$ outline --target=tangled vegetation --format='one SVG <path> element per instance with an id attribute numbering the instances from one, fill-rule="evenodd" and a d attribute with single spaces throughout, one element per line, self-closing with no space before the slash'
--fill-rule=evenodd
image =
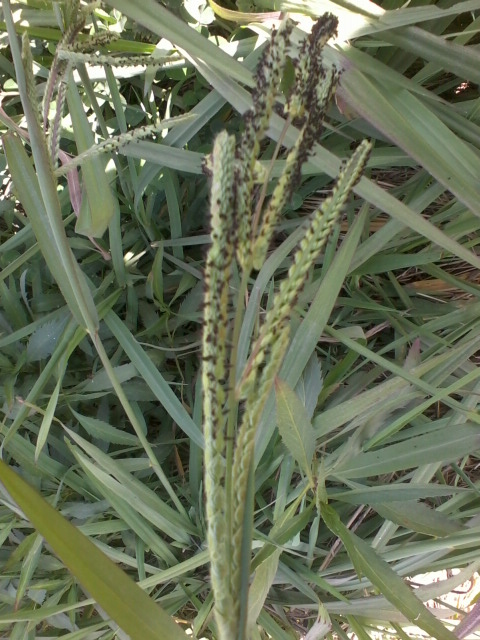
<path id="1" fill-rule="evenodd" d="M 104 3 L 3 1 L 0 50 L 1 77 L 0 332 L 1 455 L 0 474 L 0 636 L 12 638 L 185 638 L 286 638 L 408 637 L 463 638 L 476 627 L 477 613 L 451 608 L 438 599 L 472 576 L 479 568 L 479 294 L 478 219 L 480 160 L 478 24 L 480 3 L 314 2 L 203 3 L 112 0 Z M 416 574 L 455 568 L 463 570 L 442 583 L 413 587 Z"/>

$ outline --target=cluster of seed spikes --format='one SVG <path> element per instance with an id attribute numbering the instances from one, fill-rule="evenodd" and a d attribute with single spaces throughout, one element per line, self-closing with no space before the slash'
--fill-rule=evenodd
<path id="1" fill-rule="evenodd" d="M 264 261 L 278 217 L 300 182 L 302 167 L 319 135 L 326 109 L 334 91 L 338 75 L 335 69 L 326 70 L 322 64 L 322 49 L 336 31 L 337 19 L 328 13 L 319 20 L 301 47 L 294 63 L 295 79 L 284 109 L 288 127 L 292 122 L 299 130 L 297 142 L 288 152 L 284 170 L 268 202 L 264 207 L 265 190 L 261 191 L 256 203 L 252 205 L 257 183 L 266 181 L 257 159 L 261 142 L 273 112 L 288 54 L 293 25 L 289 18 L 283 21 L 266 48 L 260 61 L 253 96 L 253 108 L 245 114 L 245 130 L 237 145 L 232 137 L 223 132 L 216 138 L 212 155 L 206 164 L 212 177 L 211 198 L 211 246 L 206 260 L 202 382 L 204 389 L 205 481 L 208 544 L 210 552 L 212 585 L 219 640 L 245 637 L 246 614 L 241 610 L 239 593 L 248 584 L 249 558 L 245 559 L 245 518 L 248 513 L 247 489 L 252 468 L 256 428 L 287 348 L 289 340 L 289 320 L 310 269 L 324 247 L 348 197 L 363 171 L 370 151 L 370 143 L 363 141 L 342 169 L 330 196 L 311 217 L 292 264 L 252 345 L 249 358 L 241 378 L 235 380 L 236 341 L 242 316 L 238 311 L 252 269 L 259 269 Z M 235 254 L 240 267 L 241 277 L 240 293 L 233 328 L 231 318 L 233 308 L 231 278 Z M 239 424 L 235 427 L 239 401 L 243 404 Z"/>
<path id="2" fill-rule="evenodd" d="M 42 106 L 43 129 L 45 133 L 49 132 L 49 146 L 52 163 L 55 168 L 58 162 L 60 139 L 60 127 L 66 96 L 67 80 L 74 67 L 83 64 L 91 64 L 115 67 L 151 66 L 168 66 L 182 59 L 176 54 L 163 58 L 155 58 L 151 56 L 115 56 L 96 53 L 96 51 L 109 44 L 119 36 L 112 32 L 102 32 L 80 38 L 88 16 L 100 4 L 93 2 L 81 7 L 79 0 L 68 0 L 62 5 L 63 35 L 57 48 L 47 81 Z M 112 137 L 85 152 L 75 162 L 71 162 L 56 170 L 57 177 L 63 175 L 82 163 L 88 157 L 111 151 L 154 134 L 165 127 L 160 124 L 152 124 Z M 49 109 L 55 96 L 56 101 L 55 112 L 49 123 Z M 34 93 L 32 97 L 36 102 L 36 98 Z M 27 74 L 29 68 L 25 64 Z"/>

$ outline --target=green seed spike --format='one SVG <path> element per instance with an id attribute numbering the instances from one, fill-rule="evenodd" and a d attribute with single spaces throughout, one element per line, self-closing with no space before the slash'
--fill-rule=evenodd
<path id="1" fill-rule="evenodd" d="M 115 67 L 153 66 L 158 67 L 164 67 L 182 59 L 177 56 L 157 58 L 150 56 L 123 56 L 119 57 L 111 55 L 106 55 L 91 53 L 80 51 L 76 48 L 65 47 L 58 50 L 58 60 L 67 61 L 74 65 L 82 64 L 105 65 Z"/>
<path id="2" fill-rule="evenodd" d="M 216 138 L 212 156 L 211 221 L 211 246 L 207 256 L 205 272 L 205 300 L 203 342 L 203 362 L 202 377 L 204 397 L 203 402 L 205 449 L 204 454 L 207 526 L 207 536 L 211 566 L 211 579 L 215 602 L 215 617 L 221 638 L 234 638 L 237 618 L 233 613 L 236 605 L 229 586 L 230 579 L 229 536 L 227 529 L 227 498 L 225 492 L 225 434 L 226 420 L 224 411 L 227 400 L 229 324 L 228 319 L 231 269 L 235 246 L 231 235 L 234 228 L 233 209 L 233 175 L 235 138 L 222 131 Z"/>
<path id="3" fill-rule="evenodd" d="M 319 81 L 323 76 L 322 51 L 327 42 L 337 33 L 338 20 L 333 14 L 325 14 L 314 25 L 311 32 L 301 45 L 297 59 L 294 60 L 295 78 L 287 103 L 285 110 L 293 118 L 303 118 L 308 111 Z"/>
<path id="4" fill-rule="evenodd" d="M 66 49 L 70 51 L 74 51 L 86 53 L 91 52 L 101 47 L 103 47 L 118 39 L 119 35 L 113 32 L 103 32 L 90 35 L 85 39 L 69 42 L 63 40 L 57 49 Z"/>
<path id="5" fill-rule="evenodd" d="M 321 18 L 302 47 L 293 93 L 287 102 L 289 117 L 299 129 L 298 141 L 288 154 L 284 171 L 262 216 L 262 192 L 254 213 L 251 202 L 255 182 L 269 182 L 258 160 L 260 141 L 268 126 L 284 65 L 292 26 L 287 20 L 275 35 L 259 66 L 253 109 L 245 115 L 245 131 L 236 146 L 234 137 L 224 132 L 216 138 L 212 154 L 205 163 L 205 170 L 211 177 L 211 245 L 206 258 L 202 381 L 205 446 L 204 457 L 207 530 L 215 617 L 219 640 L 245 640 L 251 552 L 249 526 L 252 516 L 248 499 L 257 426 L 288 347 L 290 319 L 311 267 L 323 249 L 331 231 L 365 166 L 371 147 L 369 142 L 363 141 L 342 169 L 331 194 L 310 219 L 287 276 L 282 282 L 251 349 L 250 356 L 241 379 L 237 381 L 235 364 L 242 319 L 243 294 L 247 293 L 251 269 L 260 266 L 265 256 L 277 218 L 300 179 L 302 166 L 319 134 L 322 120 L 339 76 L 335 69 L 325 70 L 321 62 L 321 50 L 336 28 L 336 18 L 328 15 Z M 238 309 L 231 320 L 231 282 L 235 253 L 243 271 L 240 283 Z M 242 399 L 242 404 L 239 424 L 237 417 Z"/>
<path id="6" fill-rule="evenodd" d="M 298 296 L 303 289 L 309 270 L 325 245 L 333 227 L 340 214 L 345 203 L 365 167 L 371 148 L 371 143 L 365 140 L 359 145 L 340 173 L 331 195 L 323 202 L 321 206 L 313 215 L 294 257 L 294 262 L 290 268 L 287 277 L 283 280 L 273 305 L 266 316 L 264 324 L 246 367 L 245 373 L 237 388 L 237 395 L 242 398 L 249 394 L 257 385 L 258 371 L 265 361 L 269 349 L 277 338 L 279 330 L 290 316 L 294 308 Z"/>
<path id="7" fill-rule="evenodd" d="M 335 90 L 338 79 L 336 68 L 325 70 L 322 64 L 322 50 L 327 41 L 336 32 L 337 18 L 329 15 L 317 23 L 309 37 L 305 39 L 300 48 L 299 57 L 295 64 L 296 69 L 295 80 L 287 102 L 286 111 L 300 128 L 296 143 L 287 156 L 284 170 L 275 188 L 262 218 L 262 224 L 254 243 L 252 262 L 255 269 L 260 269 L 265 259 L 277 219 L 292 196 L 301 178 L 301 169 L 313 145 L 320 137 L 326 110 Z"/>
<path id="8" fill-rule="evenodd" d="M 51 126 L 52 132 L 50 148 L 50 152 L 53 166 L 56 166 L 58 157 L 60 124 L 62 117 L 66 94 L 65 86 L 61 86 L 61 80 L 66 78 L 70 72 L 70 65 L 65 61 L 59 60 L 58 53 L 61 48 L 73 43 L 85 24 L 85 19 L 81 10 L 79 0 L 67 0 L 62 7 L 64 33 L 58 47 L 48 75 L 43 101 L 42 109 L 43 119 L 43 130 L 47 130 L 49 110 L 56 88 L 59 87 L 56 103 L 56 109 Z"/>
<path id="9" fill-rule="evenodd" d="M 237 257 L 242 267 L 246 268 L 251 253 L 252 243 L 251 233 L 252 225 L 252 204 L 256 163 L 260 147 L 260 143 L 267 128 L 279 90 L 287 57 L 287 53 L 290 42 L 290 36 L 293 29 L 293 22 L 286 18 L 280 25 L 278 31 L 273 31 L 270 43 L 266 47 L 257 69 L 255 87 L 253 94 L 253 107 L 244 116 L 245 130 L 239 142 L 237 151 L 236 182 L 237 186 L 236 203 L 238 214 L 238 240 Z"/>
<path id="10" fill-rule="evenodd" d="M 66 174 L 75 167 L 83 164 L 86 159 L 99 155 L 102 153 L 108 153 L 116 150 L 133 142 L 137 142 L 154 134 L 164 129 L 189 120 L 195 117 L 187 113 L 186 115 L 175 116 L 171 118 L 152 125 L 145 125 L 126 132 L 117 136 L 113 136 L 108 139 L 93 146 L 81 153 L 66 164 L 56 169 L 55 174 L 57 177 Z"/>
<path id="11" fill-rule="evenodd" d="M 233 497 L 232 540 L 232 554 L 231 585 L 232 593 L 238 593 L 241 584 L 242 548 L 243 525 L 246 506 L 249 469 L 253 459 L 256 429 L 273 385 L 275 377 L 278 373 L 289 342 L 289 326 L 285 323 L 278 333 L 278 337 L 273 344 L 269 354 L 268 361 L 259 378 L 257 388 L 251 390 L 246 402 L 244 415 L 237 434 L 232 473 L 233 477 L 232 486 L 236 488 Z"/>

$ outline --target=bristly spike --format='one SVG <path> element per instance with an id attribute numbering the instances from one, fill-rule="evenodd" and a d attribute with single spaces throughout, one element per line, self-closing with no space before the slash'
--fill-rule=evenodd
<path id="1" fill-rule="evenodd" d="M 256 165 L 261 141 L 267 128 L 279 90 L 286 62 L 291 33 L 293 29 L 293 22 L 289 19 L 284 19 L 280 25 L 278 31 L 273 31 L 270 43 L 265 48 L 257 68 L 255 87 L 252 93 L 253 107 L 244 116 L 245 129 L 238 146 L 237 151 L 236 181 L 237 185 L 237 201 L 236 206 L 238 214 L 237 219 L 238 237 L 237 258 L 243 269 L 247 268 L 252 248 L 252 240 L 251 236 L 253 209 L 252 204 Z"/>
<path id="2" fill-rule="evenodd" d="M 276 186 L 264 213 L 259 233 L 255 239 L 252 254 L 252 261 L 254 268 L 259 269 L 264 262 L 278 217 L 293 195 L 301 180 L 301 170 L 314 144 L 320 137 L 326 109 L 334 93 L 338 78 L 336 69 L 325 70 L 322 64 L 322 50 L 329 38 L 335 34 L 338 19 L 329 15 L 323 23 L 315 25 L 309 37 L 305 39 L 300 48 L 299 57 L 295 64 L 296 69 L 295 80 L 287 102 L 286 111 L 299 127 L 300 131 L 295 144 L 287 155 L 284 170 Z"/>
<path id="3" fill-rule="evenodd" d="M 138 142 L 168 127 L 189 118 L 189 116 L 180 115 L 160 122 L 156 124 L 142 126 L 131 130 L 117 136 L 112 136 L 106 140 L 95 145 L 73 158 L 69 163 L 58 168 L 55 172 L 57 176 L 65 175 L 75 167 L 83 164 L 86 158 L 98 155 L 102 153 L 108 153 L 116 150 L 128 144 Z"/>
<path id="4" fill-rule="evenodd" d="M 256 430 L 289 343 L 290 318 L 308 276 L 308 272 L 319 256 L 350 194 L 366 165 L 371 146 L 367 141 L 362 142 L 342 168 L 331 194 L 309 220 L 286 277 L 282 281 L 269 309 L 260 322 L 258 337 L 252 341 L 249 357 L 240 380 L 236 379 L 238 342 L 243 320 L 243 305 L 231 314 L 231 296 L 235 251 L 242 271 L 237 304 L 242 305 L 249 291 L 251 269 L 261 267 L 278 217 L 300 180 L 302 167 L 319 135 L 326 110 L 335 89 L 338 74 L 335 68 L 324 69 L 321 58 L 322 49 L 336 29 L 337 19 L 329 14 L 321 18 L 301 47 L 293 90 L 287 101 L 285 131 L 292 122 L 299 128 L 298 140 L 288 153 L 284 170 L 262 215 L 266 188 L 261 190 L 256 206 L 251 204 L 255 181 L 268 183 L 269 177 L 258 162 L 261 137 L 265 134 L 276 98 L 292 27 L 289 21 L 284 22 L 265 50 L 257 72 L 252 108 L 245 116 L 245 130 L 237 146 L 233 137 L 224 132 L 216 138 L 213 151 L 203 169 L 211 179 L 211 245 L 206 258 L 202 372 L 205 449 L 204 453 L 207 531 L 215 615 L 219 640 L 244 640 L 250 632 L 248 614 L 240 608 L 240 602 L 247 601 L 245 593 L 240 594 L 249 577 L 248 521 L 252 517 L 247 499 L 254 455 Z M 283 140 L 280 136 L 273 158 L 277 157 Z"/>
<path id="5" fill-rule="evenodd" d="M 268 311 L 259 337 L 254 348 L 243 377 L 238 386 L 237 393 L 238 397 L 244 397 L 250 393 L 252 388 L 257 386 L 258 367 L 265 361 L 268 350 L 276 337 L 278 327 L 282 327 L 292 312 L 296 299 L 304 287 L 309 270 L 325 245 L 335 223 L 342 211 L 343 207 L 353 188 L 363 172 L 371 150 L 371 143 L 364 139 L 360 144 L 341 172 L 331 194 L 313 215 L 297 250 L 287 276 L 281 283 L 279 293 L 275 296 L 272 308 Z"/>
<path id="6" fill-rule="evenodd" d="M 205 449 L 204 453 L 207 525 L 207 537 L 210 554 L 212 587 L 215 598 L 215 616 L 221 638 L 233 638 L 238 619 L 235 613 L 238 607 L 229 588 L 230 573 L 227 543 L 229 536 L 227 529 L 227 497 L 225 491 L 225 430 L 226 418 L 225 409 L 228 393 L 228 345 L 229 330 L 228 313 L 229 309 L 231 268 L 235 247 L 232 237 L 234 226 L 233 190 L 235 138 L 222 131 L 216 138 L 212 154 L 211 219 L 211 245 L 207 255 L 205 271 L 205 297 L 203 337 L 203 364 L 202 369 Z"/>

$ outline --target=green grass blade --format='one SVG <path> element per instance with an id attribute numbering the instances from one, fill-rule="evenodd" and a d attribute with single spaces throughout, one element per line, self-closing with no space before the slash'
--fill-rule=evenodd
<path id="1" fill-rule="evenodd" d="M 93 155 L 82 162 L 83 195 L 81 207 L 75 229 L 77 233 L 91 237 L 99 238 L 103 235 L 115 213 L 119 209 L 118 201 L 114 196 L 105 172 L 106 158 L 98 155 Z M 83 104 L 74 81 L 70 78 L 67 91 L 67 101 L 77 148 L 79 154 L 85 152 L 95 144 L 90 124 L 87 119 Z"/>
<path id="2" fill-rule="evenodd" d="M 321 284 L 301 325 L 294 335 L 281 370 L 280 375 L 293 389 L 297 384 L 321 336 L 342 286 L 344 280 L 349 270 L 349 266 L 357 248 L 366 219 L 367 211 L 366 207 L 361 210 L 343 242 Z M 264 452 L 272 435 L 275 423 L 270 416 L 273 411 L 273 402 L 267 404 L 258 432 L 258 436 L 256 444 L 256 460 L 260 459 Z"/>
<path id="3" fill-rule="evenodd" d="M 478 83 L 480 82 L 479 52 L 473 47 L 467 47 L 457 44 L 424 29 L 416 27 L 409 27 L 392 32 L 388 32 L 382 35 L 386 40 L 426 60 L 433 62 L 445 70 L 451 71 L 460 77 Z"/>
<path id="4" fill-rule="evenodd" d="M 99 484 L 104 481 L 110 488 L 114 487 L 117 491 L 121 486 L 123 498 L 129 501 L 132 507 L 142 513 L 145 517 L 150 519 L 155 526 L 173 538 L 185 543 L 189 541 L 189 536 L 198 534 L 195 527 L 190 521 L 181 503 L 176 511 L 161 500 L 159 496 L 127 471 L 123 470 L 119 463 L 74 432 L 66 428 L 68 434 L 90 457 L 95 463 L 85 457 L 81 458 L 75 449 L 74 454 L 82 464 L 88 463 L 89 469 L 93 473 L 98 470 Z"/>
<path id="5" fill-rule="evenodd" d="M 86 282 L 66 238 L 56 184 L 44 135 L 35 112 L 37 105 L 30 104 L 21 55 L 14 26 L 9 0 L 3 4 L 5 18 L 18 86 L 27 123 L 35 166 L 35 172 L 19 139 L 11 134 L 4 136 L 4 145 L 13 181 L 21 198 L 27 200 L 24 204 L 36 237 L 48 266 L 56 279 L 72 313 L 81 326 L 85 326 L 92 335 L 98 330 L 98 320 L 94 303 Z"/>
<path id="6" fill-rule="evenodd" d="M 409 530 L 419 533 L 436 537 L 441 537 L 462 530 L 461 525 L 456 522 L 451 520 L 443 514 L 435 510 L 430 508 L 424 503 L 419 503 L 414 501 L 398 502 L 392 502 L 374 506 L 375 510 L 386 519 L 405 527 Z"/>
<path id="7" fill-rule="evenodd" d="M 56 187 L 52 183 L 51 188 L 55 190 L 48 203 L 44 202 L 38 178 L 20 140 L 12 134 L 8 134 L 2 139 L 13 181 L 26 211 L 45 260 L 53 276 L 55 277 L 72 314 L 80 325 L 95 333 L 98 326 L 97 314 L 91 293 L 66 238 L 56 191 Z"/>
<path id="8" fill-rule="evenodd" d="M 452 238 L 422 216 L 379 186 L 373 181 L 363 176 L 354 188 L 355 193 L 403 224 L 478 269 L 480 268 L 480 257 Z M 247 91 L 241 87 L 226 74 L 206 66 L 201 61 L 195 60 L 197 67 L 202 74 L 226 100 L 241 113 L 251 106 L 251 99 Z M 340 161 L 332 152 L 320 145 L 315 145 L 314 152 L 309 159 L 309 165 L 313 167 L 320 173 L 326 173 L 333 178 L 337 177 L 340 167 Z M 271 117 L 269 135 L 277 141 L 284 130 L 285 121 L 275 114 Z M 290 127 L 285 135 L 284 142 L 288 147 L 292 146 L 295 142 L 298 132 L 294 127 Z M 343 82 L 337 90 L 337 94 L 346 96 L 347 92 L 343 87 Z M 369 103 L 371 119 L 373 113 L 377 113 L 378 107 Z M 355 109 L 356 101 L 351 103 Z M 346 76 L 353 70 L 349 70 Z"/>
<path id="9" fill-rule="evenodd" d="M 35 451 L 35 462 L 37 462 L 40 454 L 47 440 L 51 425 L 55 412 L 63 379 L 63 375 L 61 375 L 58 380 L 56 385 L 50 397 L 40 428 L 37 439 Z"/>
<path id="10" fill-rule="evenodd" d="M 140 3 L 133 3 L 128 0 L 108 0 L 107 4 L 119 10 L 125 15 L 147 28 L 157 35 L 168 39 L 178 47 L 185 50 L 191 55 L 200 58 L 215 68 L 222 69 L 228 68 L 231 77 L 245 84 L 252 84 L 252 78 L 249 72 L 227 54 L 174 15 L 163 6 L 152 0 L 144 0 Z"/>
<path id="11" fill-rule="evenodd" d="M 315 448 L 315 434 L 305 407 L 301 402 L 297 395 L 285 382 L 277 378 L 275 384 L 277 426 L 283 441 L 293 457 L 299 464 L 303 472 L 313 487 L 312 465 Z"/>
<path id="12" fill-rule="evenodd" d="M 380 450 L 370 451 L 366 453 L 353 452 L 335 466 L 334 473 L 347 478 L 356 478 L 369 477 L 433 463 L 456 460 L 480 447 L 480 436 L 477 426 L 472 423 L 458 426 L 454 429 L 444 428 L 439 433 L 429 434 L 408 439 L 403 442 L 391 445 Z"/>
<path id="13" fill-rule="evenodd" d="M 198 427 L 194 422 L 152 362 L 127 328 L 113 312 L 109 312 L 105 318 L 106 323 L 131 361 L 152 391 L 181 429 L 199 446 L 203 448 L 203 437 Z"/>
<path id="14" fill-rule="evenodd" d="M 348 96 L 348 100 L 364 118 L 415 159 L 475 213 L 480 195 L 480 191 L 476 177 L 480 171 L 480 160 L 470 147 L 448 129 L 434 113 L 417 98 L 405 90 L 397 91 L 392 88 L 377 86 L 361 73 L 353 69 L 346 72 L 342 78 L 342 91 Z"/>
<path id="15" fill-rule="evenodd" d="M 1 460 L 0 465 L 0 478 L 9 493 L 37 530 L 47 541 L 62 561 L 98 603 L 133 640 L 183 640 L 187 637 L 176 623 L 115 564 L 106 557 L 92 542 L 65 519 L 33 489 Z"/>
<path id="16" fill-rule="evenodd" d="M 440 640 L 453 640 L 456 636 L 451 632 L 427 610 L 406 584 L 374 550 L 363 540 L 350 531 L 341 521 L 338 515 L 332 507 L 322 504 L 321 511 L 323 519 L 331 531 L 341 539 L 359 575 L 365 575 L 394 606 L 405 615 L 407 619 L 429 633 L 431 637 Z"/>

